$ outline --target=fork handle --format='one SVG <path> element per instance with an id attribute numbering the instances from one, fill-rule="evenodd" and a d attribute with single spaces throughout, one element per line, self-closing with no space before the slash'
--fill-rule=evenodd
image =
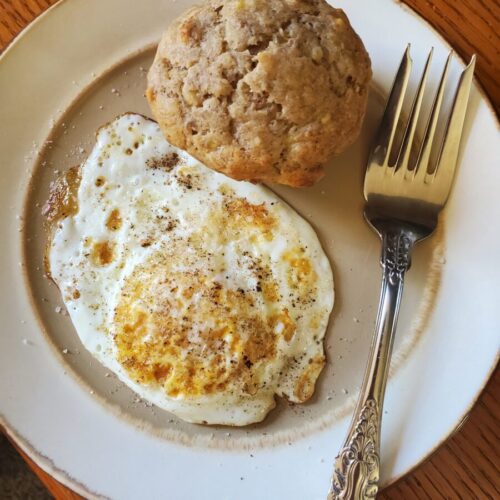
<path id="1" fill-rule="evenodd" d="M 362 500 L 376 498 L 380 473 L 380 433 L 384 396 L 393 344 L 403 289 L 405 273 L 410 268 L 411 252 L 416 240 L 413 234 L 404 230 L 383 227 L 378 229 L 382 242 L 381 265 L 383 269 L 383 274 L 380 299 L 375 330 L 362 386 L 356 408 L 344 445 L 337 456 L 329 493 L 328 500 Z"/>

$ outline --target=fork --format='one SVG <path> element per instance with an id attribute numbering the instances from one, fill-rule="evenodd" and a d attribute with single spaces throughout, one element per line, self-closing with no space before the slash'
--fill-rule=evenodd
<path id="1" fill-rule="evenodd" d="M 452 56 L 449 54 L 431 109 L 423 139 L 415 161 L 410 161 L 414 151 L 416 130 L 433 53 L 431 49 L 416 92 L 395 162 L 391 161 L 398 127 L 412 67 L 409 45 L 400 64 L 368 162 L 364 183 L 365 218 L 382 240 L 381 266 L 383 273 L 378 313 L 368 362 L 355 412 L 344 444 L 337 456 L 327 500 L 339 499 L 360 500 L 376 498 L 380 474 L 380 448 L 381 420 L 386 382 L 403 289 L 405 274 L 410 268 L 412 251 L 416 243 L 430 236 L 437 227 L 438 217 L 449 196 L 457 164 L 459 148 L 474 71 L 476 58 L 475 54 L 461 76 L 448 119 L 437 161 L 432 165 L 430 160 L 444 94 L 446 80 Z"/>

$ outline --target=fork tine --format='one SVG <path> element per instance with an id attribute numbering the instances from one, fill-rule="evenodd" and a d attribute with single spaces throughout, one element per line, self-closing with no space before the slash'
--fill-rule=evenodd
<path id="1" fill-rule="evenodd" d="M 429 161 L 439 116 L 442 104 L 444 94 L 446 79 L 453 54 L 452 50 L 448 56 L 442 75 L 438 89 L 432 107 L 424 135 L 424 139 L 421 146 L 415 169 L 416 177 L 420 179 L 425 179 L 428 169 Z"/>
<path id="2" fill-rule="evenodd" d="M 411 150 L 420 112 L 426 85 L 428 73 L 433 54 L 434 49 L 432 48 L 428 56 L 420 83 L 412 105 L 410 115 L 396 163 L 396 169 L 400 169 L 405 171 L 405 176 L 408 169 Z"/>
<path id="3" fill-rule="evenodd" d="M 397 127 L 406 92 L 412 65 L 412 61 L 410 55 L 410 45 L 408 45 L 403 57 L 395 79 L 393 85 L 380 126 L 378 130 L 372 154 L 369 161 L 369 165 L 375 163 L 382 166 L 387 166 Z"/>
<path id="4" fill-rule="evenodd" d="M 462 74 L 458 85 L 449 119 L 446 126 L 445 134 L 434 173 L 432 177 L 439 178 L 440 184 L 450 187 L 453 179 L 458 160 L 459 149 L 467 108 L 470 92 L 472 85 L 476 59 L 476 55 L 473 55 L 469 64 Z"/>

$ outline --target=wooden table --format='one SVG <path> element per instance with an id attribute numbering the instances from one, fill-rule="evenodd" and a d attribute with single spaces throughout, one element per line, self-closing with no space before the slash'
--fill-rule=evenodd
<path id="1" fill-rule="evenodd" d="M 497 370 L 470 415 L 469 419 L 457 433 L 437 450 L 428 461 L 384 491 L 379 497 L 383 499 L 500 499 L 500 439 L 499 435 L 500 403 L 497 397 L 500 392 L 500 370 Z M 500 6 L 498 0 L 405 0 L 407 4 L 423 16 L 443 34 L 459 54 L 467 59 L 475 52 L 478 56 L 477 75 L 498 112 L 500 108 Z M 26 25 L 57 0 L 0 0 L 0 48 L 4 48 Z M 76 499 L 80 497 L 42 471 L 27 456 L 23 457 L 57 499 Z"/>

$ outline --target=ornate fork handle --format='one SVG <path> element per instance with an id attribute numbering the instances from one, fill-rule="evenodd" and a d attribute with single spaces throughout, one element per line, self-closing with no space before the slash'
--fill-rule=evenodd
<path id="1" fill-rule="evenodd" d="M 357 500 L 372 499 L 376 497 L 380 473 L 380 438 L 381 418 L 385 389 L 404 282 L 405 273 L 410 267 L 412 249 L 417 239 L 413 232 L 398 228 L 387 227 L 382 223 L 377 227 L 383 243 L 382 250 L 381 265 L 383 269 L 383 275 L 380 300 L 375 330 L 367 366 L 358 402 L 346 440 L 336 459 L 328 500 L 341 499 Z"/>

